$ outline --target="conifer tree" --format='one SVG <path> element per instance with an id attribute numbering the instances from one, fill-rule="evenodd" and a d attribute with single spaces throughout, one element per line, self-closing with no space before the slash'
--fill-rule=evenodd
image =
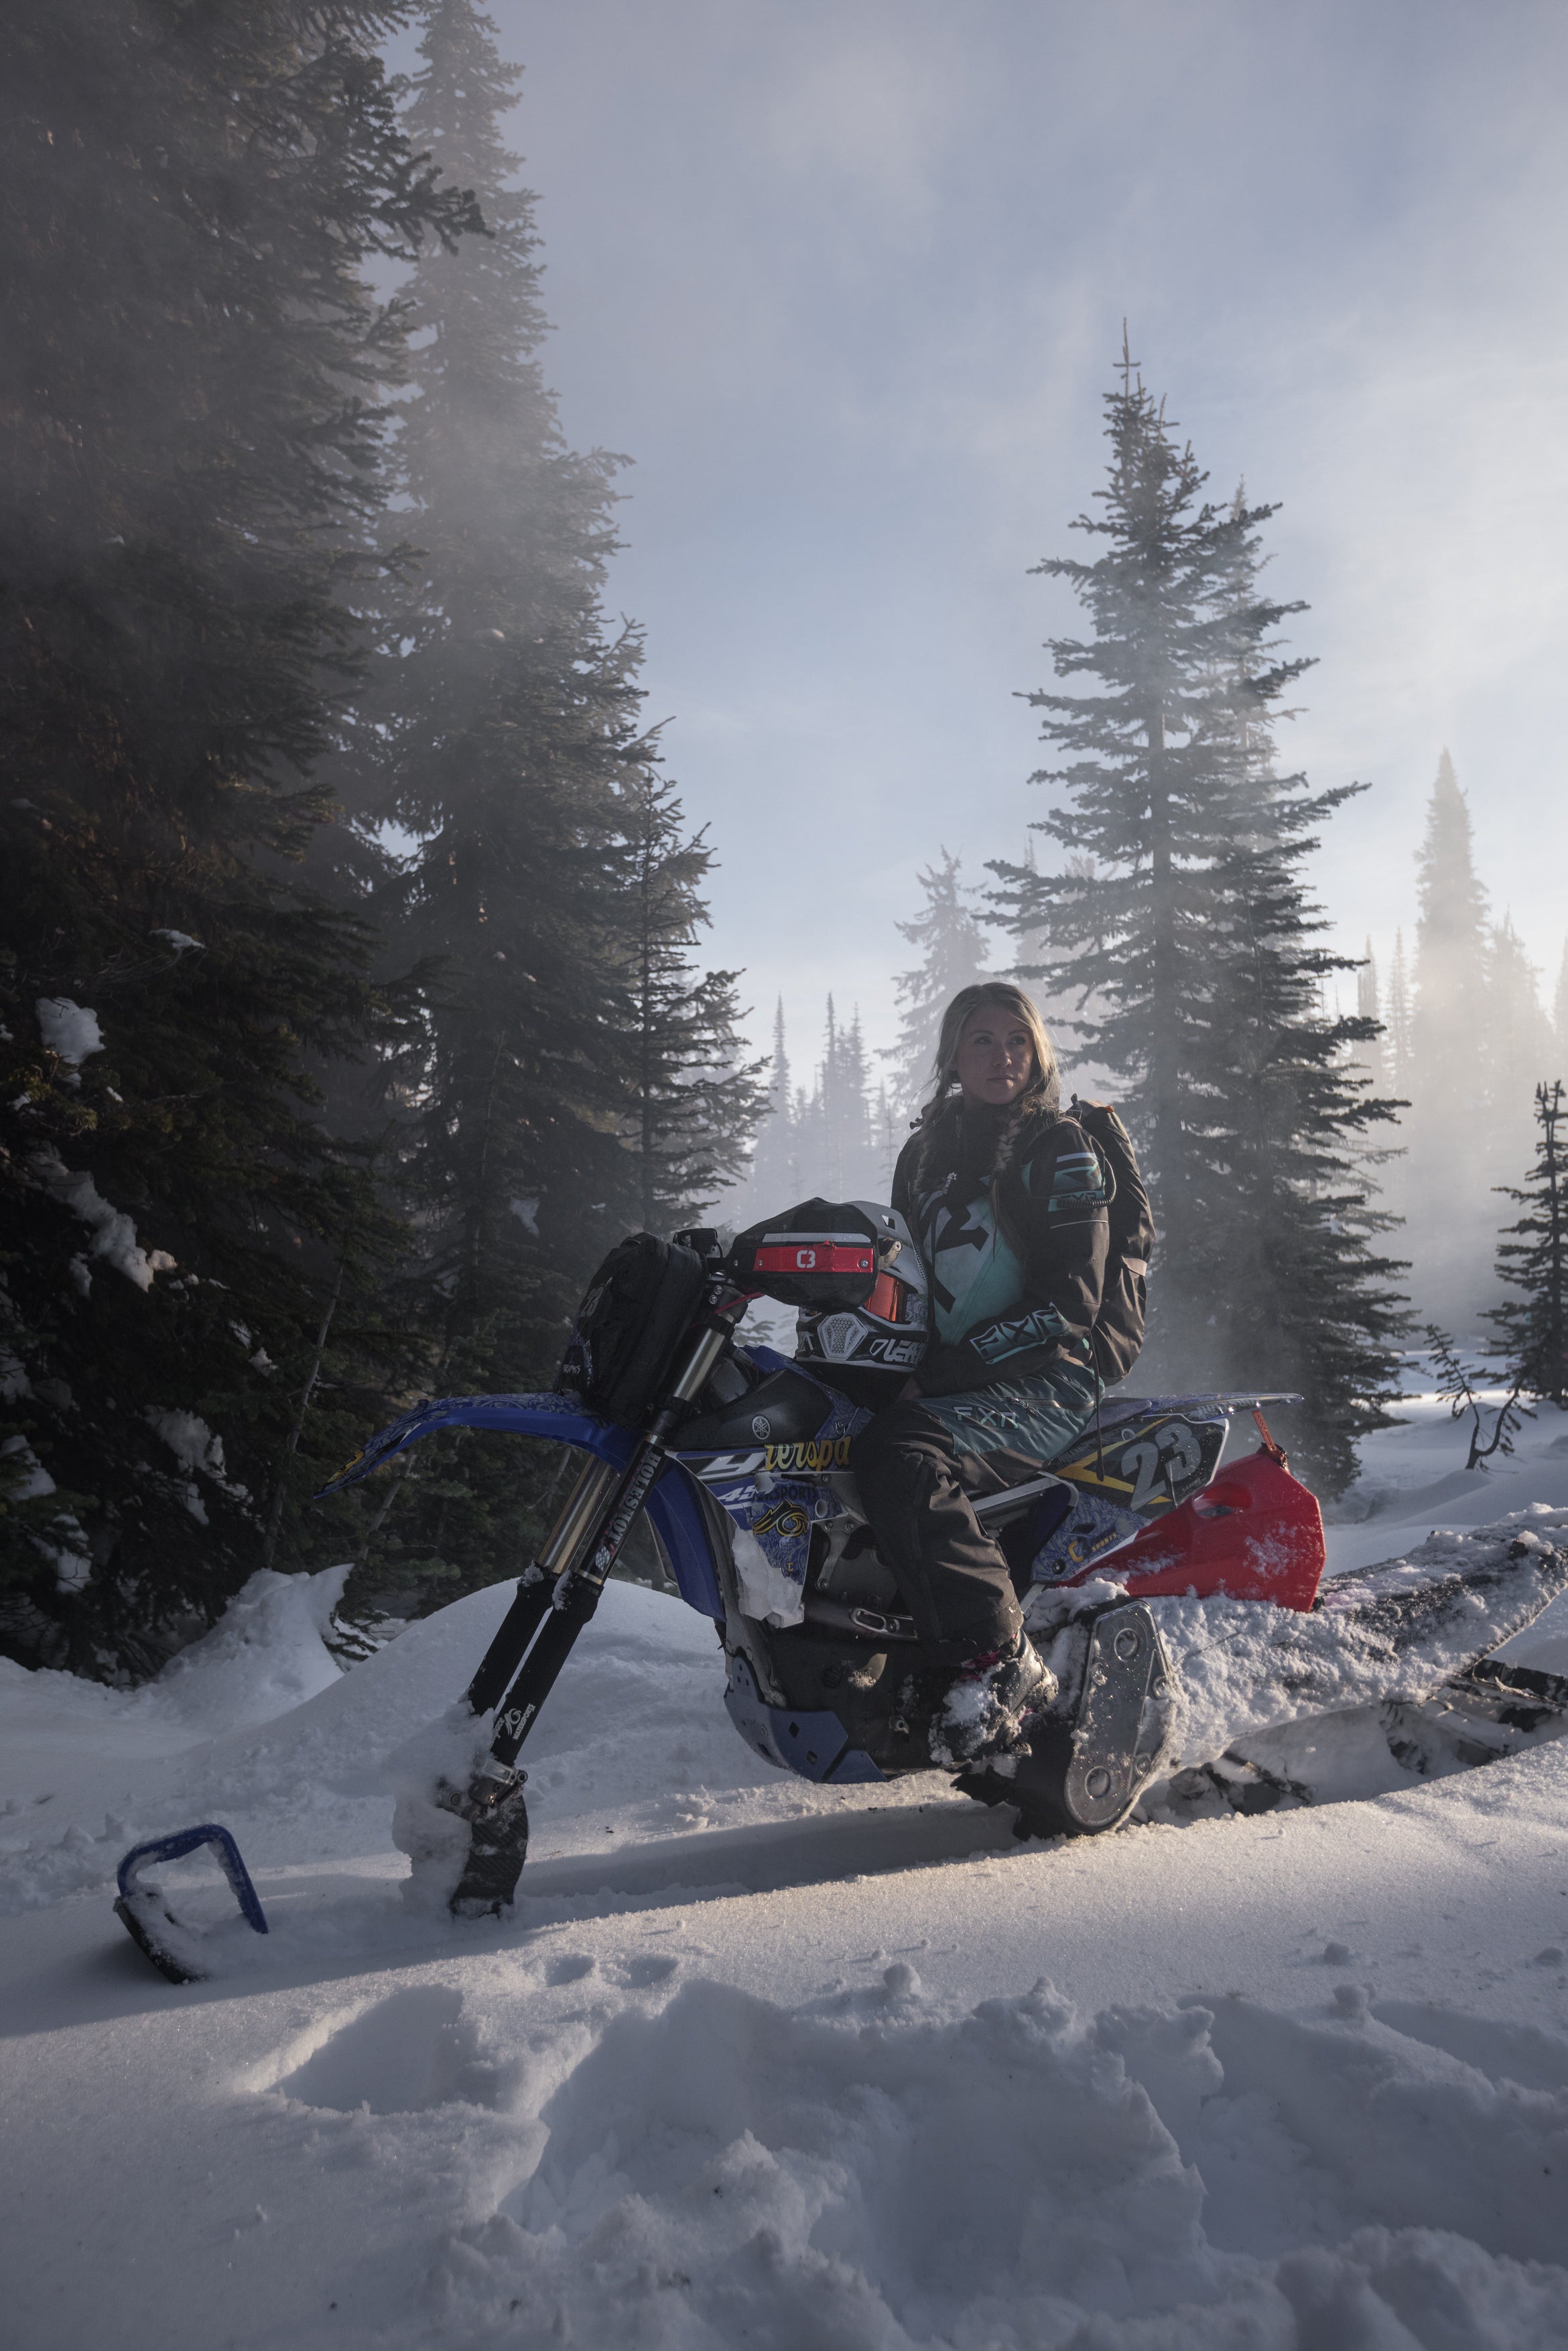
<path id="1" fill-rule="evenodd" d="M 1363 960 L 1356 973 L 1356 1016 L 1367 1024 L 1368 1034 L 1354 1056 L 1357 1065 L 1366 1071 L 1371 1086 L 1381 1094 L 1388 1091 L 1388 1064 L 1387 1030 L 1383 1020 L 1377 967 L 1370 938 L 1365 941 Z"/>
<path id="2" fill-rule="evenodd" d="M 800 1196 L 795 1118 L 796 1107 L 787 1038 L 784 1001 L 781 995 L 777 999 L 764 1110 L 758 1124 L 744 1191 L 732 1211 L 737 1220 L 746 1222 L 780 1208 Z"/>
<path id="3" fill-rule="evenodd" d="M 1422 1096 L 1444 1092 L 1451 1102 L 1473 1097 L 1483 1041 L 1488 973 L 1487 895 L 1475 870 L 1471 817 L 1447 747 L 1440 756 L 1417 865 L 1419 907 L 1411 1049 Z"/>
<path id="4" fill-rule="evenodd" d="M 0 685 L 6 709 L 0 794 L 5 910 L 0 1039 L 10 1461 L 24 1466 L 0 1524 L 5 1644 L 15 1655 L 122 1677 L 145 1671 L 206 1623 L 262 1556 L 279 1465 L 292 1431 L 303 1474 L 322 1419 L 301 1420 L 298 1400 L 353 1219 L 363 1263 L 395 1246 L 362 1163 L 320 1123 L 319 1071 L 392 1033 L 392 1006 L 369 985 L 364 929 L 300 885 L 299 862 L 328 812 L 313 768 L 328 749 L 358 659 L 346 576 L 382 496 L 381 390 L 399 368 L 401 321 L 370 289 L 368 266 L 473 225 L 472 204 L 443 194 L 409 147 L 373 48 L 406 15 L 395 0 L 271 0 L 172 11 L 90 0 L 18 0 L 0 32 L 5 336 L 0 340 Z M 369 1307 L 338 1369 L 371 1394 L 393 1376 L 401 1343 Z"/>
<path id="5" fill-rule="evenodd" d="M 643 1221 L 645 1169 L 664 1222 L 684 1180 L 652 1094 L 639 1095 L 639 857 L 657 855 L 646 835 L 653 744 L 641 726 L 641 632 L 607 623 L 602 603 L 620 458 L 569 447 L 539 357 L 546 332 L 534 205 L 501 131 L 520 77 L 499 55 L 492 20 L 471 0 L 430 0 L 407 120 L 413 141 L 454 183 L 476 190 L 487 234 L 422 257 L 407 287 L 413 394 L 400 423 L 398 532 L 423 551 L 411 608 L 386 620 L 396 638 L 367 701 L 351 797 L 364 828 L 394 823 L 416 844 L 378 905 L 402 954 L 433 972 L 420 1038 L 395 1076 L 409 1184 L 424 1249 L 423 1315 L 438 1381 L 452 1388 L 528 1390 L 552 1379 L 570 1312 L 605 1249 Z M 405 1612 L 497 1577 L 535 1535 L 537 1509 L 556 1467 L 549 1454 L 465 1433 L 442 1437 L 402 1481 L 357 1586 Z M 730 1148 L 720 1134 L 734 1100 L 714 1099 L 715 1151 L 693 1133 L 692 1179 Z M 728 983 L 720 975 L 686 1019 L 723 1028 Z M 647 1106 L 656 1133 L 652 1161 L 627 1145 Z"/>
<path id="6" fill-rule="evenodd" d="M 857 1008 L 847 1025 L 839 1019 L 832 994 L 827 999 L 822 1060 L 817 1065 L 812 1092 L 797 1086 L 788 1133 L 789 1191 L 796 1196 L 817 1194 L 834 1199 L 882 1197 L 887 1188 L 883 1171 L 886 1144 L 885 1118 L 872 1094 L 870 1067 Z M 781 1205 L 775 1196 L 760 1204 L 764 1207 Z"/>
<path id="7" fill-rule="evenodd" d="M 402 528 L 423 549 L 425 602 L 406 622 L 411 647 L 379 683 L 386 758 L 384 789 L 371 813 L 400 824 L 418 843 L 385 906 L 405 948 L 439 967 L 419 1066 L 416 1168 L 444 1343 L 492 1334 L 470 1369 L 506 1387 L 552 1367 L 563 1315 L 604 1245 L 634 1218 L 638 1186 L 616 1134 L 628 1083 L 629 970 L 619 931 L 632 872 L 622 800 L 639 788 L 650 749 L 640 730 L 639 633 L 606 629 L 600 600 L 613 538 L 613 457 L 568 449 L 537 352 L 544 336 L 532 195 L 511 185 L 517 167 L 498 128 L 520 77 L 499 58 L 490 21 L 470 0 L 435 0 L 428 12 L 408 121 L 411 136 L 449 178 L 477 192 L 487 234 L 423 257 L 408 287 L 413 392 L 401 431 Z"/>
<path id="8" fill-rule="evenodd" d="M 1067 580 L 1092 621 L 1092 637 L 1049 641 L 1058 676 L 1092 678 L 1099 690 L 1085 696 L 1035 691 L 1028 698 L 1069 763 L 1030 778 L 1061 787 L 1061 805 L 1035 828 L 1080 863 L 1052 874 L 1009 874 L 1015 924 L 1046 930 L 1051 953 L 1038 973 L 1054 995 L 1094 993 L 1105 1008 L 1093 1025 L 1100 1057 L 1134 1080 L 1130 1098 L 1158 1186 L 1169 1259 L 1181 1263 L 1197 1206 L 1190 1195 L 1186 1086 L 1202 1016 L 1217 864 L 1247 814 L 1228 778 L 1218 777 L 1207 737 L 1230 715 L 1230 668 L 1242 647 L 1265 645 L 1289 607 L 1260 601 L 1249 610 L 1231 610 L 1231 576 L 1237 546 L 1272 509 L 1225 513 L 1198 500 L 1205 477 L 1124 354 L 1122 389 L 1106 398 L 1111 464 L 1100 517 L 1080 516 L 1072 527 L 1107 544 L 1095 562 L 1050 558 L 1036 575 Z M 1260 713 L 1307 666 L 1298 661 L 1260 672 L 1248 692 Z"/>
<path id="9" fill-rule="evenodd" d="M 1160 1228 L 1148 1375 L 1168 1382 L 1203 1374 L 1302 1384 L 1310 1397 L 1297 1440 L 1318 1480 L 1333 1491 L 1354 1473 L 1354 1436 L 1384 1422 L 1398 1310 L 1371 1239 L 1382 1223 L 1351 1163 L 1355 1139 L 1391 1111 L 1346 1064 L 1349 1049 L 1371 1040 L 1370 1022 L 1323 1016 L 1322 980 L 1352 964 L 1310 943 L 1323 925 L 1299 877 L 1317 825 L 1356 787 L 1308 797 L 1303 777 L 1275 772 L 1269 723 L 1281 696 L 1308 664 L 1278 658 L 1276 627 L 1293 607 L 1260 596 L 1259 528 L 1273 508 L 1199 503 L 1204 476 L 1124 357 L 1122 388 L 1107 400 L 1112 460 L 1102 517 L 1075 525 L 1107 544 L 1094 563 L 1052 559 L 1039 569 L 1071 582 L 1094 624 L 1091 639 L 1051 642 L 1059 677 L 1088 676 L 1097 692 L 1030 696 L 1069 763 L 1036 777 L 1062 788 L 1058 808 L 1037 827 L 1080 863 L 1051 875 L 1003 867 L 1003 899 L 1019 930 L 1044 929 L 1051 950 L 1038 974 L 1053 1001 L 1072 1003 L 1077 1050 L 1125 1078 L 1124 1103 L 1145 1158 Z"/>
<path id="10" fill-rule="evenodd" d="M 642 1228 L 662 1234 L 692 1218 L 739 1176 L 766 1100 L 757 1081 L 765 1062 L 744 1058 L 734 971 L 695 972 L 689 956 L 707 915 L 697 888 L 714 861 L 703 832 L 685 837 L 674 786 L 649 769 L 626 793 L 625 826 L 632 852 L 631 886 L 624 919 L 630 934 L 632 1087 L 628 1139 L 636 1164 Z"/>
<path id="11" fill-rule="evenodd" d="M 1412 1071 L 1411 1028 L 1409 984 L 1401 928 L 1396 930 L 1394 954 L 1390 967 L 1386 1024 L 1388 1075 L 1394 1091 L 1402 1095 L 1409 1090 Z"/>
<path id="12" fill-rule="evenodd" d="M 1440 757 L 1417 860 L 1418 925 L 1413 977 L 1408 1112 L 1404 1122 L 1408 1156 L 1405 1177 L 1416 1295 L 1423 1313 L 1450 1328 L 1476 1313 L 1488 1283 L 1482 1212 L 1488 1188 L 1504 1171 L 1494 1163 L 1485 1115 L 1489 982 L 1488 900 L 1476 871 L 1470 812 L 1446 748 Z"/>
<path id="13" fill-rule="evenodd" d="M 870 1068 L 857 1007 L 848 1025 L 835 1022 L 833 998 L 829 997 L 824 1055 L 820 1083 L 824 1159 L 831 1197 L 862 1196 L 874 1187 L 874 1164 L 877 1148 L 870 1089 Z"/>
<path id="14" fill-rule="evenodd" d="M 1523 1295 L 1488 1314 L 1508 1340 L 1511 1370 L 1526 1390 L 1568 1409 L 1568 1107 L 1562 1081 L 1542 1082 L 1535 1089 L 1535 1120 L 1538 1132 L 1535 1164 L 1523 1187 L 1499 1187 L 1525 1212 L 1499 1244 L 1496 1265 L 1500 1278 Z"/>
<path id="15" fill-rule="evenodd" d="M 1527 1160 L 1533 1140 L 1533 1121 L 1525 1115 L 1542 1070 L 1552 1065 L 1554 1050 L 1553 1029 L 1541 1002 L 1538 970 L 1529 958 L 1509 912 L 1490 929 L 1487 941 L 1486 1048 L 1476 1091 L 1485 1109 L 1490 1174 L 1500 1178 Z"/>
<path id="16" fill-rule="evenodd" d="M 900 934 L 920 955 L 917 966 L 895 977 L 895 991 L 900 1003 L 899 1041 L 883 1056 L 893 1063 L 891 1093 L 894 1109 L 907 1119 L 916 1111 L 929 1091 L 942 1014 L 956 994 L 980 978 L 987 963 L 989 946 L 971 904 L 975 893 L 960 883 L 961 858 L 942 848 L 939 863 L 923 868 L 917 878 L 925 894 L 925 904 L 911 921 L 895 925 Z"/>

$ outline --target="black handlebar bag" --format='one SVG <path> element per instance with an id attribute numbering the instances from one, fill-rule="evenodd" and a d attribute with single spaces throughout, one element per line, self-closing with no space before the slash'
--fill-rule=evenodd
<path id="1" fill-rule="evenodd" d="M 632 1429 L 644 1426 L 673 1368 L 673 1360 L 703 1298 L 707 1274 L 702 1259 L 692 1250 L 645 1233 L 631 1236 L 613 1248 L 597 1270 L 577 1312 L 558 1374 L 557 1391 L 574 1393 L 601 1418 Z"/>

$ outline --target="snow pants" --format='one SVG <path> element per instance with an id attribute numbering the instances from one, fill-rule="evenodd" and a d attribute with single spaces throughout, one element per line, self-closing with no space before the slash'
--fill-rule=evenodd
<path id="1" fill-rule="evenodd" d="M 882 1556 L 897 1578 L 904 1606 L 915 1621 L 927 1665 L 950 1668 L 1009 1646 L 1021 1627 L 1021 1614 L 1005 1555 L 977 1520 L 969 1498 L 997 1493 L 1034 1478 L 1092 1418 L 1096 1403 L 1092 1372 L 1065 1362 L 1034 1376 L 946 1396 L 912 1398 L 880 1411 L 854 1439 L 850 1462 Z"/>

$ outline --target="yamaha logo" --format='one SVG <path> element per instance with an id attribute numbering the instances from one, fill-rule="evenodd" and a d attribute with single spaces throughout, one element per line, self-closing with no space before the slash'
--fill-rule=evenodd
<path id="1" fill-rule="evenodd" d="M 769 1438 L 772 1433 L 771 1421 L 768 1415 L 759 1413 L 754 1416 L 751 1421 L 751 1431 L 754 1437 L 760 1441 L 765 1441 Z"/>

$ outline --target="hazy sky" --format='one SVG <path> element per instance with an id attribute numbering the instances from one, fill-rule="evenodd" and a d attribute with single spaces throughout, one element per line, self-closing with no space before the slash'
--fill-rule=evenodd
<path id="1" fill-rule="evenodd" d="M 1076 630 L 1075 607 L 1029 567 L 1084 544 L 1066 528 L 1103 478 L 1102 406 L 1127 316 L 1134 352 L 1224 496 L 1237 485 L 1282 507 L 1269 531 L 1273 593 L 1309 601 L 1291 646 L 1319 657 L 1281 749 L 1322 787 L 1359 777 L 1375 788 L 1333 821 L 1314 879 L 1341 940 L 1385 951 L 1414 915 L 1413 855 L 1439 749 L 1448 744 L 1477 821 L 1482 875 L 1554 987 L 1568 915 L 1563 645 L 1568 602 L 1568 328 L 1562 294 L 1568 213 L 1568 9 L 1526 0 L 491 0 L 506 47 L 528 70 L 514 132 L 540 199 L 553 336 L 547 360 L 570 437 L 632 456 L 612 601 L 647 624 L 651 716 L 669 716 L 668 764 L 719 849 L 711 956 L 744 966 L 760 1030 L 783 989 L 798 1063 L 810 1060 L 829 987 L 885 1042 L 918 866 L 946 843 L 978 881 L 988 856 L 1019 854 L 1042 801 L 1034 717 L 1014 694 L 1050 680 L 1042 638 Z"/>

